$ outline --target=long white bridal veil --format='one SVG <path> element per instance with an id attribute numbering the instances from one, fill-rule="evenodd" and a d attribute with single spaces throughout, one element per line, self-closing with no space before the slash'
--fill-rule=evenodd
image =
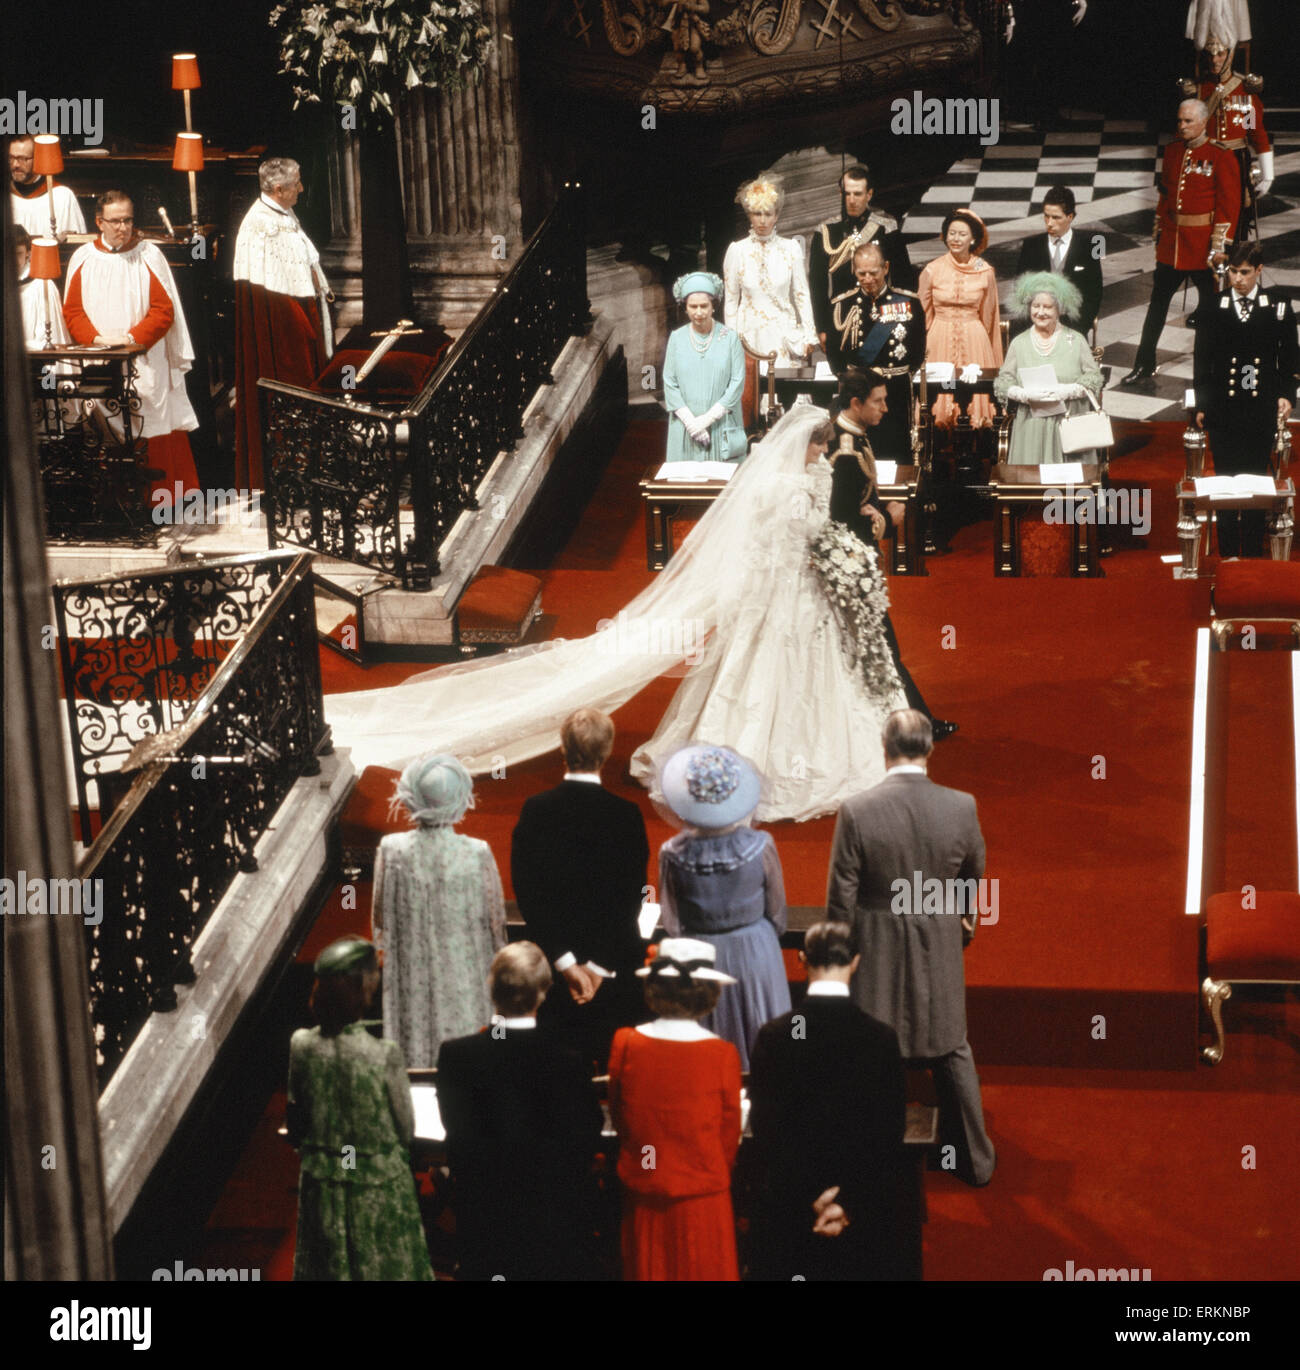
<path id="1" fill-rule="evenodd" d="M 611 713 L 662 673 L 681 663 L 696 664 L 706 642 L 750 582 L 755 568 L 768 564 L 791 516 L 792 478 L 801 475 L 811 434 L 828 416 L 824 409 L 799 403 L 754 448 L 654 582 L 620 609 L 613 609 L 594 635 L 576 640 L 559 639 L 427 672 L 388 689 L 326 695 L 325 706 L 335 745 L 349 748 L 356 768 L 374 764 L 397 768 L 428 752 L 452 752 L 474 774 L 507 767 L 558 748 L 560 723 L 578 707 L 595 707 Z"/>

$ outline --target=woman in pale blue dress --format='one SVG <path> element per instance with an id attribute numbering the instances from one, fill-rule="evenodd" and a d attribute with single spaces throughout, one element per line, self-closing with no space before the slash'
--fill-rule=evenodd
<path id="1" fill-rule="evenodd" d="M 412 831 L 383 837 L 375 862 L 372 915 L 374 941 L 383 951 L 383 1018 L 385 1035 L 399 1043 L 408 1067 L 434 1067 L 443 1041 L 477 1032 L 491 1020 L 492 1008 L 487 987 L 490 962 L 506 940 L 502 886 L 488 843 L 456 833 L 454 828 L 472 802 L 472 779 L 456 757 L 439 755 L 412 762 L 402 773 L 392 806 L 402 806 L 418 826 Z"/>
<path id="2" fill-rule="evenodd" d="M 670 335 L 663 368 L 664 401 L 670 417 L 665 461 L 738 461 L 745 456 L 747 444 L 740 404 L 745 380 L 744 354 L 737 332 L 713 318 L 724 287 L 720 277 L 706 272 L 694 272 L 680 278 L 674 285 L 674 297 L 682 303 L 689 321 Z"/>
<path id="3" fill-rule="evenodd" d="M 1027 313 L 1033 325 L 1012 340 L 993 390 L 1002 405 L 1010 399 L 1021 405 L 1012 427 L 1008 464 L 1045 465 L 1067 461 L 1096 462 L 1096 451 L 1071 453 L 1068 459 L 1063 452 L 1060 433 L 1061 418 L 1090 412 L 1094 408 L 1088 396 L 1099 397 L 1102 384 L 1101 370 L 1084 335 L 1061 324 L 1062 314 L 1077 315 L 1082 302 L 1078 288 L 1066 278 L 1046 271 L 1023 275 L 1015 282 L 1014 299 L 1021 317 Z M 1021 373 L 1028 368 L 1050 366 L 1056 375 L 1056 386 L 1045 389 L 1025 386 Z M 1057 408 L 1063 402 L 1066 414 L 1037 413 L 1036 409 Z"/>
<path id="4" fill-rule="evenodd" d="M 658 782 L 666 806 L 687 826 L 660 848 L 660 918 L 669 936 L 695 938 L 714 945 L 717 970 L 736 978 L 737 986 L 704 1021 L 706 1028 L 737 1046 L 743 1071 L 749 1069 L 749 1053 L 763 1024 L 790 1010 L 791 1002 L 780 942 L 787 918 L 782 868 L 772 837 L 747 825 L 761 798 L 762 781 L 752 766 L 730 748 L 693 744 L 674 753 L 663 766 Z"/>

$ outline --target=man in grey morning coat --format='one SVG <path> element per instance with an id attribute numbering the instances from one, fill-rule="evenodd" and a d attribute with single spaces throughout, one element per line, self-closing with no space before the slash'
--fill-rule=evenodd
<path id="1" fill-rule="evenodd" d="M 827 919 L 849 922 L 855 929 L 862 962 L 851 984 L 856 1004 L 869 1015 L 895 1028 L 905 1061 L 930 1068 L 939 1102 L 941 1158 L 968 1184 L 987 1185 L 995 1165 L 995 1153 L 984 1126 L 978 1079 L 966 1034 L 963 950 L 974 930 L 976 912 L 973 899 L 964 918 L 962 901 L 916 902 L 915 894 L 928 881 L 977 880 L 984 874 L 985 848 L 972 795 L 932 783 L 925 772 L 933 742 L 929 719 L 913 709 L 892 713 L 883 730 L 887 775 L 877 786 L 843 804 L 837 819 L 828 880 Z"/>

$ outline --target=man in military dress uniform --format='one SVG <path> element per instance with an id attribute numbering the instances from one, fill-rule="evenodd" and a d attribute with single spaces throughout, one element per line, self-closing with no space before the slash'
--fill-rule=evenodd
<path id="1" fill-rule="evenodd" d="M 1229 31 L 1221 33 L 1211 29 L 1203 51 L 1203 71 L 1210 73 L 1199 82 L 1190 80 L 1182 82 L 1183 94 L 1201 98 L 1209 113 L 1207 136 L 1229 149 L 1237 159 L 1241 183 L 1241 206 L 1237 237 L 1245 238 L 1256 221 L 1258 200 L 1269 191 L 1274 177 L 1274 153 L 1264 122 L 1264 110 L 1258 95 L 1263 80 L 1256 74 L 1243 75 L 1234 71 L 1232 66 L 1237 38 L 1233 16 L 1226 11 L 1217 23 Z M 1251 187 L 1251 151 L 1258 161 L 1259 181 Z"/>
<path id="2" fill-rule="evenodd" d="M 1154 229 L 1157 260 L 1152 293 L 1133 369 L 1120 384 L 1130 385 L 1154 375 L 1157 363 L 1156 349 L 1172 297 L 1183 280 L 1190 276 L 1198 288 L 1197 320 L 1205 318 L 1214 306 L 1215 292 L 1212 268 L 1226 259 L 1227 250 L 1236 233 L 1240 203 L 1240 176 L 1235 155 L 1207 138 L 1208 109 L 1201 100 L 1185 100 L 1178 108 L 1179 137 L 1165 147 L 1160 192 Z"/>
<path id="3" fill-rule="evenodd" d="M 832 318 L 833 300 L 856 288 L 852 260 L 855 248 L 871 241 L 879 244 L 890 270 L 890 284 L 914 291 L 917 282 L 897 220 L 882 211 L 869 209 L 873 191 L 869 168 L 857 163 L 847 168 L 840 179 L 843 209 L 840 220 L 821 224 L 813 235 L 810 249 L 809 276 L 815 327 L 833 370 L 840 370 L 829 348 L 836 344 Z"/>
<path id="4" fill-rule="evenodd" d="M 873 242 L 858 247 L 852 259 L 857 286 L 832 301 L 832 331 L 826 348 L 834 370 L 841 374 L 850 367 L 875 371 L 886 380 L 888 410 L 871 436 L 876 455 L 905 464 L 911 460 L 912 375 L 925 361 L 925 315 L 917 295 L 888 284 L 888 266 L 881 247 Z"/>
<path id="5" fill-rule="evenodd" d="M 895 523 L 903 516 L 903 505 L 892 502 L 882 508 L 876 481 L 875 453 L 867 430 L 877 428 L 888 409 L 885 378 L 874 371 L 850 370 L 841 378 L 834 404 L 836 441 L 828 457 L 833 463 L 833 479 L 829 513 L 831 519 L 846 526 L 869 546 L 877 548 L 886 528 L 886 513 Z M 958 729 L 956 722 L 934 718 L 901 658 L 898 643 L 888 612 L 882 625 L 909 705 L 930 718 L 935 740 L 943 740 Z"/>
<path id="6" fill-rule="evenodd" d="M 1207 429 L 1216 474 L 1268 474 L 1270 453 L 1278 424 L 1289 419 L 1296 393 L 1296 375 L 1300 354 L 1294 317 L 1289 303 L 1261 286 L 1262 253 L 1257 243 L 1238 243 L 1227 259 L 1230 289 L 1224 293 L 1197 332 L 1194 360 L 1194 383 L 1198 426 Z M 1265 512 L 1221 510 L 1216 516 L 1221 557 L 1263 556 Z"/>

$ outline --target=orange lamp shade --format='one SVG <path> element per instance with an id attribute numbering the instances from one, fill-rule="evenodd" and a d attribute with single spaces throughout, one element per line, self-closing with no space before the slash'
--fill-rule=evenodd
<path id="1" fill-rule="evenodd" d="M 200 88 L 201 84 L 196 54 L 191 53 L 173 54 L 172 77 L 172 89 L 177 90 L 191 90 Z"/>
<path id="2" fill-rule="evenodd" d="M 178 171 L 199 171 L 203 169 L 204 163 L 202 134 L 182 132 L 176 138 L 172 167 Z"/>
<path id="3" fill-rule="evenodd" d="M 44 280 L 58 280 L 62 274 L 59 259 L 59 249 L 57 239 L 47 238 L 35 238 L 31 243 L 29 273 L 33 279 Z"/>
<path id="4" fill-rule="evenodd" d="M 64 166 L 59 139 L 56 135 L 35 135 L 33 171 L 38 176 L 55 175 L 63 171 Z"/>

